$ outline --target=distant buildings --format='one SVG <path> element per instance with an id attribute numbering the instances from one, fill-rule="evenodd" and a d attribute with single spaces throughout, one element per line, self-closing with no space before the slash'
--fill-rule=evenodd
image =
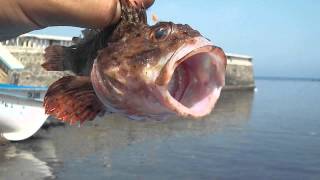
<path id="1" fill-rule="evenodd" d="M 13 56 L 5 47 L 0 44 L 0 83 L 7 82 L 9 78 L 10 77 L 8 77 L 11 72 L 11 71 L 20 70 L 24 69 L 24 65 Z"/>
<path id="2" fill-rule="evenodd" d="M 40 65 L 43 59 L 43 54 L 45 48 L 51 45 L 58 45 L 69 46 L 73 44 L 71 37 L 67 37 L 44 35 L 25 34 L 15 38 L 1 42 L 0 43 L 0 83 L 8 83 L 30 85 L 47 85 L 48 82 L 44 79 L 47 79 L 46 75 L 49 75 L 48 79 L 53 78 L 49 76 L 57 77 L 52 73 L 48 73 L 41 69 Z"/>
<path id="3" fill-rule="evenodd" d="M 58 45 L 69 46 L 73 44 L 72 37 L 65 37 L 45 35 L 25 34 L 7 41 L 0 42 L 0 83 L 11 83 L 25 85 L 48 85 L 64 74 L 61 73 L 48 72 L 42 69 L 40 65 L 43 60 L 44 49 L 50 45 Z M 253 89 L 255 85 L 254 83 L 252 57 L 243 55 L 227 53 L 228 65 L 226 75 L 226 89 Z"/>
<path id="4" fill-rule="evenodd" d="M 2 45 L 9 47 L 31 48 L 38 49 L 43 49 L 49 46 L 50 45 L 58 45 L 69 46 L 73 44 L 72 42 L 72 38 L 70 37 L 53 36 L 47 35 L 39 35 L 29 34 L 25 34 L 15 38 L 1 42 Z"/>

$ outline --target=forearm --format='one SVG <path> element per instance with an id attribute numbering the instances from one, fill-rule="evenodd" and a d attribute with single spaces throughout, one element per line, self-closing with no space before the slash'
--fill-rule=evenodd
<path id="1" fill-rule="evenodd" d="M 120 16 L 120 11 L 116 8 L 120 8 L 117 0 L 0 0 L 0 7 L 2 7 L 0 13 L 0 39 L 6 39 L 32 30 L 39 29 L 50 26 L 63 25 L 83 27 L 100 28 L 110 24 L 116 22 Z"/>
<path id="2" fill-rule="evenodd" d="M 20 9 L 16 1 L 14 0 L 0 0 L 0 5 L 1 9 L 0 14 L 0 40 L 7 39 L 21 33 L 29 31 L 33 29 L 34 29 L 38 28 L 30 22 L 30 21 Z"/>

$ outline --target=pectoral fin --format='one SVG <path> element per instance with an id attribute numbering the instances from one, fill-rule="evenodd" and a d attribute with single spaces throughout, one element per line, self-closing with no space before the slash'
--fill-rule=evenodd
<path id="1" fill-rule="evenodd" d="M 105 112 L 104 106 L 99 100 L 95 93 L 93 88 L 89 77 L 83 76 L 66 76 L 53 83 L 49 88 L 45 96 L 44 101 L 45 112 L 50 115 L 55 117 L 60 120 L 67 122 L 71 124 L 78 122 L 82 123 L 87 120 L 92 120 L 99 114 L 101 114 Z"/>

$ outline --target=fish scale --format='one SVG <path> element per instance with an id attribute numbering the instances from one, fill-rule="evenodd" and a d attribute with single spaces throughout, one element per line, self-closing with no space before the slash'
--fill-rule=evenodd
<path id="1" fill-rule="evenodd" d="M 113 112 L 122 114 L 130 118 L 139 119 L 161 119 L 175 116 L 199 118 L 209 114 L 212 110 L 219 96 L 221 88 L 224 84 L 224 80 L 226 64 L 226 57 L 222 49 L 215 46 L 198 32 L 188 25 L 184 24 L 176 24 L 172 22 L 159 22 L 151 26 L 147 24 L 146 10 L 143 5 L 131 0 L 120 0 L 121 8 L 121 17 L 118 23 L 100 30 L 84 30 L 82 39 L 77 39 L 75 45 L 69 47 L 59 46 L 50 46 L 45 51 L 45 62 L 42 66 L 49 71 L 72 71 L 75 76 L 66 76 L 50 85 L 44 100 L 46 113 L 71 124 L 78 122 L 82 123 L 88 120 L 92 120 L 96 116 L 105 112 Z"/>

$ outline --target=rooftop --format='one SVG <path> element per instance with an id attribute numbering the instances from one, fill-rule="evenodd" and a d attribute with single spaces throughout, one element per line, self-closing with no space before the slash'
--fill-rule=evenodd
<path id="1" fill-rule="evenodd" d="M 229 57 L 234 57 L 244 59 L 252 59 L 252 57 L 247 55 L 238 54 L 232 53 L 226 53 L 226 56 Z"/>
<path id="2" fill-rule="evenodd" d="M 32 37 L 40 39 L 52 40 L 63 41 L 72 41 L 72 37 L 63 36 L 47 35 L 30 34 L 29 34 L 28 32 L 28 34 L 24 34 L 19 37 Z"/>

